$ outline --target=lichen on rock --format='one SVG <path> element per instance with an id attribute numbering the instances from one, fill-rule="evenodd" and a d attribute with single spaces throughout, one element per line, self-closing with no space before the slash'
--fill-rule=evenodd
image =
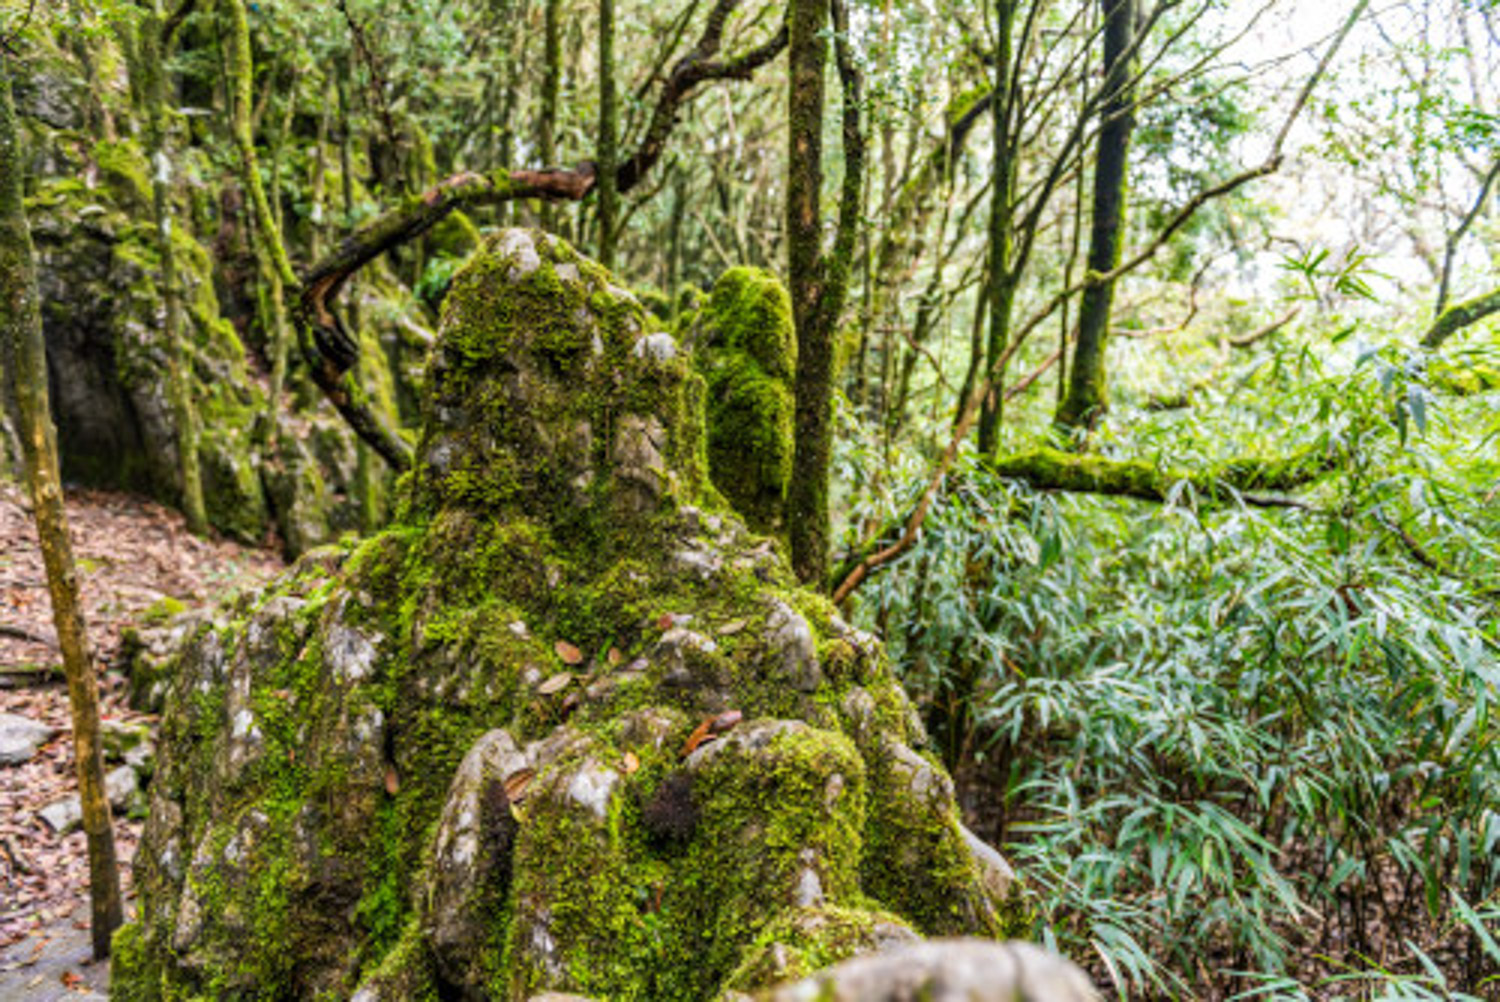
<path id="1" fill-rule="evenodd" d="M 121 935 L 114 985 L 121 998 L 532 998 L 549 992 L 619 1000 L 728 998 L 924 934 L 1018 935 L 1027 924 L 1019 890 L 998 857 L 973 844 L 960 822 L 949 778 L 923 748 L 924 736 L 876 640 L 845 625 L 827 600 L 798 589 L 775 545 L 727 510 L 704 461 L 704 381 L 689 357 L 609 274 L 550 235 L 512 229 L 492 238 L 454 278 L 427 377 L 424 433 L 395 525 L 371 538 L 311 552 L 222 626 L 202 626 L 176 663 L 164 711 L 150 816 L 135 866 L 140 914 Z"/>

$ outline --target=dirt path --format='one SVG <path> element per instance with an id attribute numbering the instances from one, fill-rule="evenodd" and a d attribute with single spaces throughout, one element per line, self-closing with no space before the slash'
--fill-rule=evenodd
<path id="1" fill-rule="evenodd" d="M 81 832 L 58 836 L 37 812 L 75 793 L 66 693 L 61 683 L 42 565 L 28 509 L 15 485 L 0 483 L 0 714 L 11 714 L 51 726 L 57 733 L 24 762 L 0 765 L 0 1000 L 73 997 L 107 981 L 107 972 L 88 967 L 87 869 Z M 179 514 L 133 496 L 93 491 L 69 492 L 67 505 L 90 632 L 101 669 L 102 712 L 106 720 L 154 722 L 124 705 L 124 678 L 114 669 L 123 628 L 152 611 L 220 603 L 275 573 L 282 565 L 273 551 L 191 536 Z M 115 820 L 123 882 L 129 894 L 131 863 L 142 819 L 121 814 Z"/>

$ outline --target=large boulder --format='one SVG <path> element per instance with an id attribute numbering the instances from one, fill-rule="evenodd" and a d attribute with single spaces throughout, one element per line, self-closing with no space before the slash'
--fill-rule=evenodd
<path id="1" fill-rule="evenodd" d="M 683 351 L 605 271 L 549 235 L 510 229 L 493 238 L 454 279 L 427 376 L 426 424 L 396 525 L 369 540 L 311 552 L 221 628 L 205 623 L 176 664 L 163 715 L 149 817 L 135 864 L 139 917 L 116 938 L 116 998 L 502 998 L 708 999 L 761 990 L 847 957 L 933 935 L 1013 936 L 1026 928 L 1024 901 L 1006 865 L 962 828 L 948 776 L 925 749 L 923 732 L 876 639 L 845 624 L 826 600 L 798 588 L 775 541 L 749 532 L 710 484 L 704 453 L 704 383 Z"/>

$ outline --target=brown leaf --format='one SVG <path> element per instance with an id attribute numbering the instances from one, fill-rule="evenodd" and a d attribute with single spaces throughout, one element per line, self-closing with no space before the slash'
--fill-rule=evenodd
<path id="1" fill-rule="evenodd" d="M 640 763 L 638 758 L 634 753 L 627 751 L 623 757 L 623 771 L 628 775 L 635 773 L 640 768 Z"/>
<path id="2" fill-rule="evenodd" d="M 393 765 L 388 764 L 385 771 L 384 780 L 384 785 L 387 793 L 393 796 L 397 794 L 400 788 L 400 779 Z"/>
<path id="3" fill-rule="evenodd" d="M 685 743 L 680 755 L 685 758 L 701 745 L 728 731 L 738 724 L 744 718 L 740 710 L 727 710 L 715 716 L 704 719 L 694 730 Z"/>
<path id="4" fill-rule="evenodd" d="M 659 629 L 663 630 L 667 630 L 671 629 L 674 623 L 674 616 L 669 613 L 663 615 L 658 619 L 656 624 Z"/>
<path id="5" fill-rule="evenodd" d="M 584 656 L 580 649 L 568 642 L 560 639 L 554 646 L 555 652 L 562 661 L 569 665 L 578 665 L 584 660 Z"/>
<path id="6" fill-rule="evenodd" d="M 573 676 L 567 672 L 560 672 L 547 679 L 539 686 L 538 691 L 541 695 L 550 695 L 560 691 L 568 686 L 573 681 Z"/>
<path id="7" fill-rule="evenodd" d="M 685 743 L 680 753 L 680 757 L 687 757 L 702 744 L 713 739 L 714 735 L 710 732 L 714 717 L 705 720 L 696 727 Z"/>
<path id="8" fill-rule="evenodd" d="M 609 648 L 607 655 L 607 662 L 612 667 L 617 666 L 623 659 L 623 652 L 617 647 L 613 646 Z"/>
<path id="9" fill-rule="evenodd" d="M 528 786 L 535 775 L 535 771 L 530 768 L 522 768 L 505 779 L 504 784 L 506 794 L 509 800 L 513 803 L 517 802 L 524 798 Z"/>

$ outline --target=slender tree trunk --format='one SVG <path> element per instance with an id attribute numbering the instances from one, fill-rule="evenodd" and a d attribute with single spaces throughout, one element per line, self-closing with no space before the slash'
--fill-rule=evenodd
<path id="1" fill-rule="evenodd" d="M 229 18 L 228 54 L 232 137 L 239 156 L 242 178 L 254 215 L 256 244 L 266 272 L 272 381 L 269 411 L 273 419 L 278 412 L 286 365 L 290 329 L 285 304 L 285 288 L 298 288 L 298 280 L 287 255 L 260 174 L 251 125 L 253 67 L 248 24 L 243 0 L 225 0 L 224 8 Z"/>
<path id="2" fill-rule="evenodd" d="M 527 0 L 500 0 L 495 7 L 500 14 L 501 45 L 503 61 L 498 163 L 510 165 L 515 158 L 516 117 L 521 81 L 525 66 L 527 33 L 518 28 L 528 17 Z M 497 220 L 502 226 L 509 225 L 513 208 L 507 203 L 502 203 L 497 209 Z"/>
<path id="3" fill-rule="evenodd" d="M 562 69 L 561 36 L 561 0 L 544 0 L 544 67 L 538 137 L 538 155 L 542 169 L 556 166 L 558 159 L 556 144 L 556 122 L 559 109 Z M 550 203 L 542 202 L 540 220 L 542 228 L 550 230 L 555 226 L 555 212 Z"/>
<path id="4" fill-rule="evenodd" d="M 788 526 L 794 568 L 800 580 L 821 588 L 827 575 L 827 550 L 830 532 L 828 477 L 832 441 L 830 408 L 833 360 L 832 331 L 819 322 L 819 302 L 822 291 L 821 229 L 822 145 L 827 9 L 825 0 L 791 0 L 789 15 L 788 151 L 786 205 L 787 278 L 798 342 L 798 355 L 795 383 L 795 452 L 788 499 Z"/>
<path id="5" fill-rule="evenodd" d="M 109 956 L 111 935 L 122 922 L 123 913 L 110 807 L 105 790 L 96 681 L 80 602 L 59 471 L 55 430 L 51 420 L 45 350 L 32 246 L 24 208 L 22 178 L 23 165 L 10 86 L 10 56 L 0 52 L 0 304 L 0 342 L 7 356 L 3 368 L 11 383 L 6 395 L 15 410 L 14 421 L 21 441 L 36 526 L 45 565 L 55 627 L 68 686 L 76 765 L 90 870 L 92 952 L 97 960 Z"/>
<path id="6" fill-rule="evenodd" d="M 1090 243 L 1087 265 L 1090 280 L 1083 291 L 1078 321 L 1079 325 L 1067 393 L 1056 414 L 1056 424 L 1073 435 L 1092 427 L 1107 407 L 1106 342 L 1116 280 L 1097 280 L 1120 265 L 1127 200 L 1127 167 L 1129 142 L 1135 124 L 1133 51 L 1137 0 L 1100 0 L 1104 7 L 1105 100 L 1102 105 L 1094 180 Z"/>
<path id="7" fill-rule="evenodd" d="M 668 229 L 668 254 L 666 283 L 669 302 L 670 315 L 674 321 L 678 315 L 678 306 L 683 254 L 682 226 L 687 212 L 687 178 L 686 171 L 674 165 L 672 183 L 673 196 Z"/>
<path id="8" fill-rule="evenodd" d="M 1011 93 L 1014 27 L 1018 8 L 1016 0 L 996 0 L 996 22 L 995 79 L 992 103 L 993 131 L 993 175 L 989 229 L 989 276 L 988 293 L 989 327 L 985 357 L 984 375 L 994 385 L 982 402 L 978 425 L 978 448 L 981 455 L 990 456 L 997 451 L 1003 406 L 1002 381 L 995 370 L 1009 342 L 1015 292 L 1016 275 L 1013 266 L 1013 223 L 1016 159 L 1011 129 L 1014 97 Z"/>
<path id="9" fill-rule="evenodd" d="M 789 16 L 789 147 L 786 202 L 789 290 L 797 334 L 798 354 L 795 383 L 795 448 L 787 508 L 793 568 L 801 581 L 821 590 L 827 583 L 830 529 L 829 482 L 833 440 L 832 394 L 836 365 L 836 335 L 849 284 L 858 228 L 859 206 L 864 173 L 864 143 L 859 118 L 861 80 L 846 46 L 847 16 L 840 0 L 792 0 Z M 831 253 L 821 252 L 822 126 L 828 16 L 831 5 L 838 48 L 838 67 L 843 89 L 842 132 L 844 167 L 837 232 Z"/>
<path id="10" fill-rule="evenodd" d="M 193 533 L 203 534 L 208 527 L 198 454 L 198 418 L 192 398 L 190 363 L 185 350 L 171 211 L 171 190 L 172 168 L 166 126 L 166 82 L 161 37 L 162 14 L 159 0 L 152 0 L 150 13 L 143 19 L 139 37 L 143 92 L 147 114 L 147 141 L 152 161 L 153 212 L 161 274 L 160 282 L 163 305 L 163 337 L 167 354 L 168 395 L 174 416 L 183 512 Z"/>
<path id="11" fill-rule="evenodd" d="M 599 0 L 599 84 L 600 118 L 596 159 L 598 167 L 598 233 L 599 262 L 608 269 L 614 269 L 616 231 L 619 208 L 615 172 L 617 153 L 618 112 L 616 98 L 614 54 L 614 0 Z"/>

